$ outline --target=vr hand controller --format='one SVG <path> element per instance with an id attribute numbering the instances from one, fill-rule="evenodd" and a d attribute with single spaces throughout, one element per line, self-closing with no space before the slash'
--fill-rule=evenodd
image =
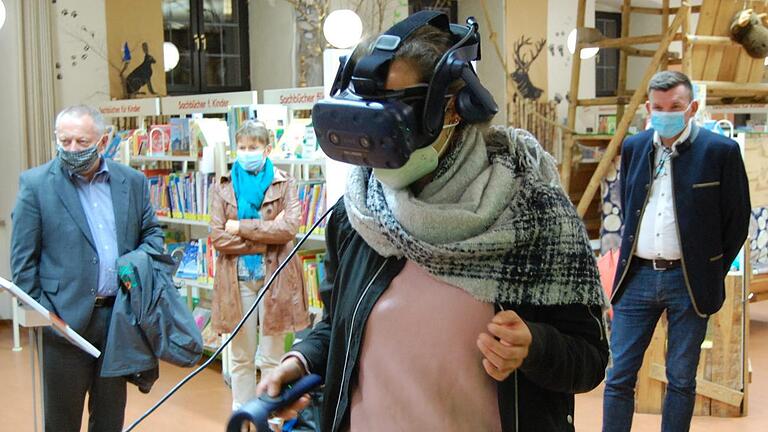
<path id="1" fill-rule="evenodd" d="M 278 397 L 273 398 L 265 394 L 244 404 L 241 408 L 233 413 L 228 423 L 227 432 L 240 432 L 243 424 L 246 422 L 250 422 L 257 426 L 257 432 L 269 432 L 270 428 L 268 424 L 269 418 L 272 413 L 288 406 L 299 399 L 303 395 L 319 386 L 322 382 L 322 378 L 314 373 L 303 377 L 291 385 L 287 386 Z"/>

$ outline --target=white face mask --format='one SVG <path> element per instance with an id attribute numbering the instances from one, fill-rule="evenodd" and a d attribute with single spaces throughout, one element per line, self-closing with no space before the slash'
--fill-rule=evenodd
<path id="1" fill-rule="evenodd" d="M 380 182 L 396 190 L 404 189 L 425 176 L 433 172 L 437 169 L 440 156 L 445 152 L 452 137 L 454 129 L 459 122 L 443 126 L 443 130 L 452 129 L 445 139 L 438 143 L 438 141 L 429 146 L 417 150 L 412 153 L 405 165 L 399 168 L 394 169 L 374 168 L 373 173 Z"/>

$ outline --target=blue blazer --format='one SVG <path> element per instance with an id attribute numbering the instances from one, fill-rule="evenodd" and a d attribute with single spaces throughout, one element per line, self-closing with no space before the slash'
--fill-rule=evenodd
<path id="1" fill-rule="evenodd" d="M 673 196 L 680 238 L 684 279 L 697 314 L 707 316 L 718 311 L 724 302 L 724 278 L 747 237 L 751 209 L 748 182 L 738 144 L 733 140 L 694 125 L 689 139 L 677 146 L 678 155 L 671 159 L 672 169 Z M 621 195 L 624 227 L 620 255 L 611 302 L 615 304 L 621 297 L 636 247 L 640 224 L 650 191 L 654 158 L 653 130 L 648 130 L 624 140 L 621 158 Z"/>
<path id="2" fill-rule="evenodd" d="M 11 267 L 14 283 L 64 320 L 77 332 L 83 332 L 90 320 L 96 295 L 99 259 L 84 211 L 81 205 L 75 185 L 58 160 L 54 160 L 21 173 L 17 199 L 12 215 Z M 127 166 L 107 160 L 117 233 L 118 255 L 123 255 L 138 248 L 144 242 L 162 251 L 163 233 L 157 222 L 154 210 L 150 203 L 147 179 L 143 174 Z"/>

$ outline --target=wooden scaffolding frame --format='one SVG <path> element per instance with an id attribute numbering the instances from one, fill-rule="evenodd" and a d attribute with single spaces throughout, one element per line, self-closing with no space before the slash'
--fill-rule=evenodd
<path id="1" fill-rule="evenodd" d="M 744 98 L 765 98 L 768 94 L 768 84 L 759 83 L 764 69 L 763 60 L 749 57 L 741 46 L 726 36 L 711 34 L 727 26 L 735 13 L 754 0 L 703 0 L 702 6 L 692 6 L 684 0 L 680 7 L 670 7 L 669 0 L 663 0 L 661 8 L 633 7 L 630 0 L 624 0 L 622 8 L 622 22 L 621 37 L 589 42 L 580 41 L 577 45 L 576 53 L 585 48 L 620 48 L 619 77 L 617 96 L 586 99 L 579 99 L 579 86 L 581 66 L 581 55 L 573 54 L 567 127 L 564 134 L 563 162 L 561 166 L 561 182 L 568 193 L 574 161 L 575 130 L 577 110 L 579 106 L 617 105 L 617 124 L 615 132 L 577 205 L 578 214 L 583 218 L 618 152 L 638 108 L 645 102 L 647 86 L 654 73 L 671 65 L 680 64 L 683 72 L 697 83 L 707 85 L 708 100 L 715 103 L 734 102 L 744 102 Z M 628 36 L 631 13 L 655 14 L 660 16 L 663 34 L 642 36 Z M 651 61 L 636 89 L 630 95 L 627 86 L 627 60 L 629 56 L 651 57 Z M 577 29 L 585 28 L 586 0 L 578 0 Z M 682 56 L 678 58 L 669 52 L 669 46 L 674 41 L 682 41 Z M 698 34 L 691 33 L 691 17 L 692 13 L 699 13 Z M 659 43 L 655 51 L 638 49 L 633 46 L 647 43 Z M 765 2 L 761 1 L 754 6 L 759 11 L 765 10 Z M 671 14 L 675 18 L 669 23 Z"/>
<path id="2" fill-rule="evenodd" d="M 702 6 L 692 6 L 684 0 L 680 7 L 670 7 L 669 0 L 662 0 L 661 8 L 633 7 L 630 0 L 623 0 L 621 37 L 586 41 L 580 38 L 572 63 L 567 129 L 564 135 L 563 162 L 561 166 L 561 181 L 567 193 L 571 182 L 572 169 L 577 159 L 573 153 L 577 140 L 585 138 L 574 133 L 578 107 L 617 105 L 617 127 L 577 205 L 578 214 L 583 218 L 618 152 L 637 110 L 646 99 L 646 89 L 653 74 L 675 64 L 696 83 L 707 85 L 707 105 L 764 101 L 768 96 L 768 84 L 761 83 L 765 67 L 762 59 L 751 59 L 742 47 L 725 35 L 733 16 L 748 3 L 758 12 L 766 11 L 766 2 L 747 0 L 703 0 Z M 713 319 L 715 329 L 712 347 L 703 354 L 717 357 L 710 362 L 700 362 L 710 365 L 711 370 L 700 370 L 696 413 L 723 416 L 743 416 L 748 414 L 748 387 L 750 367 L 748 361 L 749 312 L 748 303 L 753 280 L 747 240 L 743 276 L 729 279 L 729 303 Z M 617 96 L 580 100 L 578 95 L 581 65 L 580 48 L 620 48 Z M 645 356 L 644 371 L 638 381 L 638 411 L 643 412 L 657 412 L 660 407 L 664 377 L 663 360 L 665 333 L 657 328 L 652 346 Z M 660 15 L 663 30 L 660 35 L 628 36 L 631 12 Z M 627 59 L 632 56 L 650 57 L 651 61 L 634 92 L 627 89 Z M 586 0 L 578 0 L 577 29 L 584 29 Z M 668 53 L 672 41 L 682 41 L 682 55 L 678 57 Z M 634 45 L 658 43 L 656 51 L 638 49 Z M 691 28 L 692 13 L 700 13 L 695 35 Z"/>

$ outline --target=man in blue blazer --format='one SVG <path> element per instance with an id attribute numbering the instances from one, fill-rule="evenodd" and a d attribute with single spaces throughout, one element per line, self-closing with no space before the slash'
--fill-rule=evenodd
<path id="1" fill-rule="evenodd" d="M 103 350 L 118 283 L 115 260 L 145 243 L 161 249 L 164 237 L 150 202 L 147 180 L 142 173 L 99 156 L 107 140 L 104 119 L 98 111 L 86 106 L 73 106 L 60 111 L 56 119 L 57 156 L 49 162 L 21 173 L 17 200 L 12 216 L 11 264 L 14 282 L 44 306 L 57 314 L 98 349 Z M 47 328 L 43 335 L 43 367 L 45 431 L 79 432 L 85 396 L 89 395 L 89 431 L 121 431 L 126 400 L 126 383 L 124 378 L 100 378 L 100 359 L 93 358 Z"/>
<path id="2" fill-rule="evenodd" d="M 666 310 L 669 323 L 666 370 L 668 382 L 662 416 L 662 432 L 688 431 L 695 401 L 696 371 L 709 315 L 718 311 L 724 302 L 724 279 L 748 232 L 750 209 L 748 182 L 739 147 L 733 140 L 698 127 L 693 120 L 699 104 L 692 97 L 692 86 L 688 77 L 680 72 L 664 71 L 654 75 L 649 84 L 647 108 L 653 128 L 625 139 L 621 155 L 621 194 L 624 228 L 612 302 L 614 311 L 610 344 L 613 365 L 608 369 L 604 399 L 603 431 L 630 431 L 634 407 L 634 392 L 638 371 L 659 317 Z"/>

